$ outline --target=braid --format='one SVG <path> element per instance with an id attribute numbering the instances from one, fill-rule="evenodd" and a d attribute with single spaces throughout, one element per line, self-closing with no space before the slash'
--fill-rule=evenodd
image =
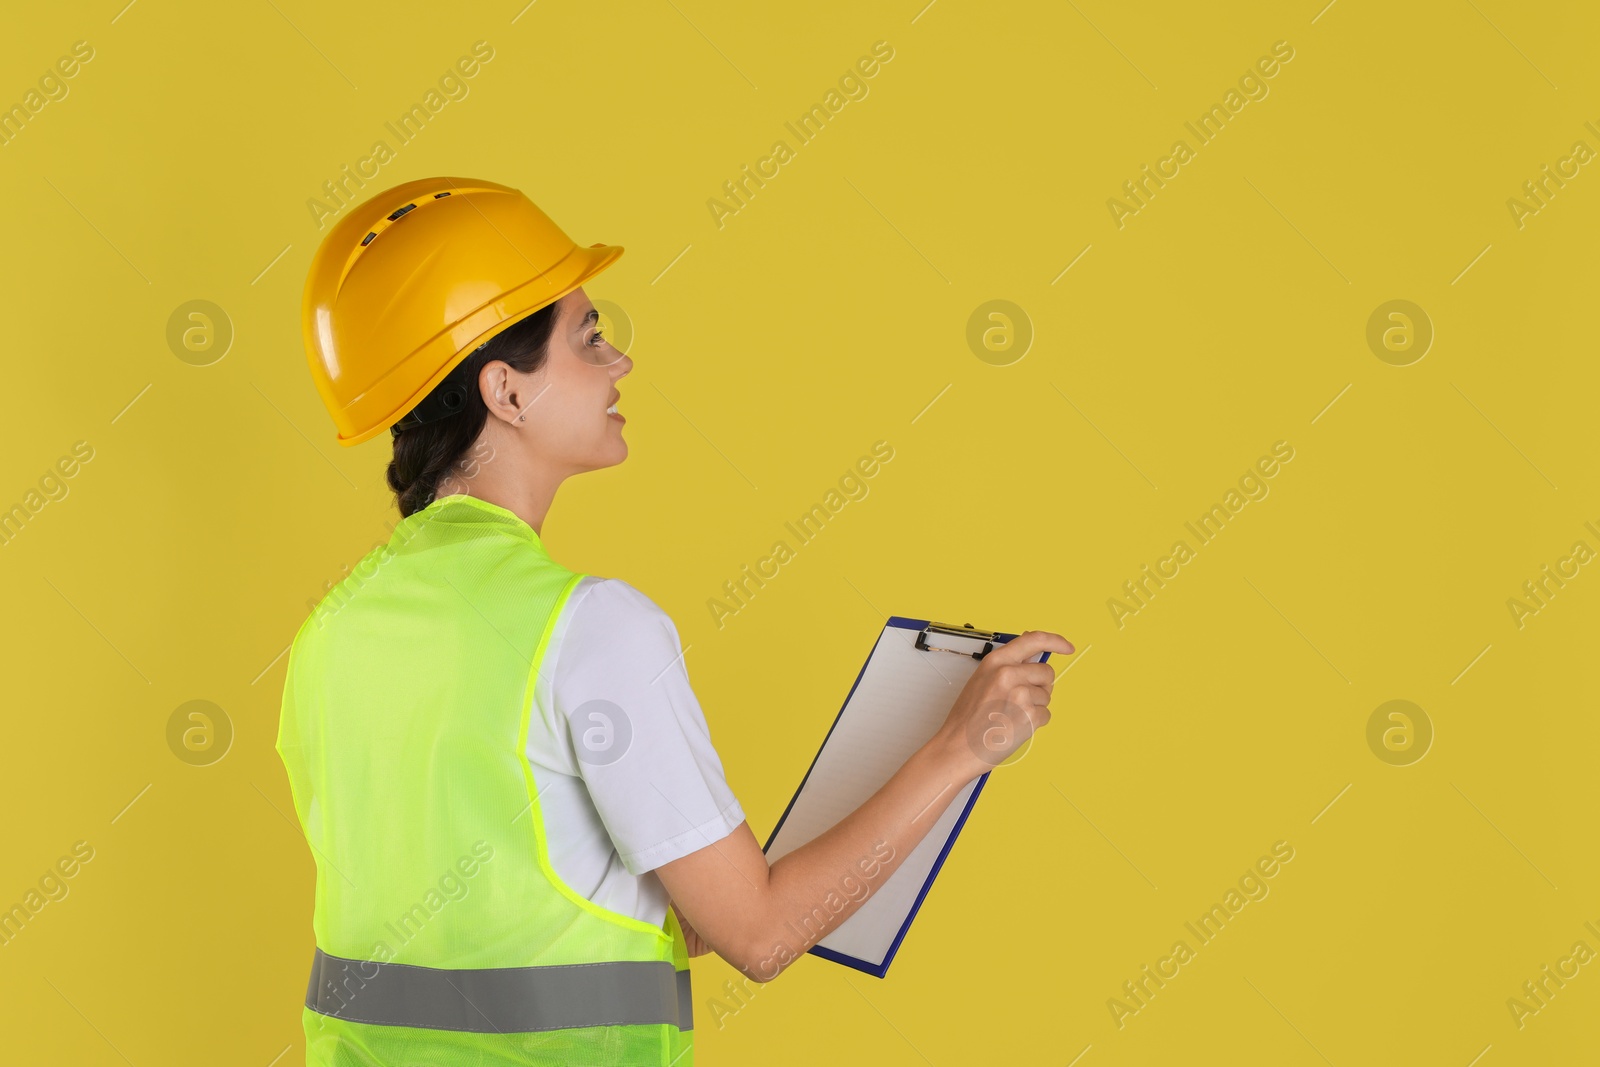
<path id="1" fill-rule="evenodd" d="M 406 517 L 424 508 L 432 501 L 440 479 L 449 471 L 464 447 L 456 447 L 453 439 L 457 434 L 419 434 L 412 428 L 401 432 L 394 440 L 394 454 L 386 473 L 387 483 L 397 496 L 397 504 L 402 516 Z"/>

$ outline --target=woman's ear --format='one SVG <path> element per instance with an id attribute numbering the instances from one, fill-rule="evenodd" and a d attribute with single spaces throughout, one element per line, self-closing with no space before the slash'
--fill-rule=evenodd
<path id="1" fill-rule="evenodd" d="M 480 372 L 479 384 L 481 396 L 490 417 L 509 423 L 515 422 L 522 413 L 516 383 L 510 373 L 509 365 L 501 361 L 489 361 Z"/>

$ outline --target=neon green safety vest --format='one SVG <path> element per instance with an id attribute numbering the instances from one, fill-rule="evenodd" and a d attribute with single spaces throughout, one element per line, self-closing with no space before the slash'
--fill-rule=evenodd
<path id="1" fill-rule="evenodd" d="M 600 907 L 566 885 L 551 867 L 536 781 L 525 755 L 534 682 L 560 610 L 580 577 L 549 558 L 537 533 L 514 513 L 468 495 L 444 497 L 405 519 L 323 600 L 292 642 L 277 742 L 317 871 L 313 926 L 316 949 L 303 1017 L 308 1065 L 474 1067 L 500 1064 L 692 1067 L 693 1043 L 688 961 L 682 933 L 670 908 L 661 927 Z"/>

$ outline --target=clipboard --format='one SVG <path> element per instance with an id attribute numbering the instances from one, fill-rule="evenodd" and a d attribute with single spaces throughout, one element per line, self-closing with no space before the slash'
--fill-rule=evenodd
<path id="1" fill-rule="evenodd" d="M 798 788 L 763 848 L 770 863 L 811 841 L 850 813 L 886 783 L 896 770 L 941 727 L 980 659 L 1018 635 L 896 616 L 890 616 Z M 986 772 L 958 791 L 932 828 L 888 879 L 874 889 L 859 910 L 807 950 L 812 954 L 883 979 L 991 772 Z M 1045 662 L 1051 653 L 1043 651 L 1027 662 Z M 840 896 L 851 895 L 841 885 Z"/>

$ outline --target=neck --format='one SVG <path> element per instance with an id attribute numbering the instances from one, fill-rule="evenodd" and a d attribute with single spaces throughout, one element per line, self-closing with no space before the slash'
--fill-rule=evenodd
<path id="1" fill-rule="evenodd" d="M 466 494 L 508 510 L 520 518 L 542 537 L 542 527 L 556 492 L 566 476 L 531 464 L 517 469 L 518 464 L 482 462 L 470 476 L 464 472 L 454 471 L 441 479 L 433 494 L 435 499 L 459 493 Z"/>
<path id="2" fill-rule="evenodd" d="M 543 493 L 532 487 L 524 487 L 523 491 L 516 493 L 501 492 L 483 484 L 478 480 L 458 480 L 447 486 L 442 484 L 435 494 L 435 499 L 459 493 L 464 493 L 512 512 L 525 522 L 542 538 L 542 526 L 553 498 L 554 487 Z"/>

